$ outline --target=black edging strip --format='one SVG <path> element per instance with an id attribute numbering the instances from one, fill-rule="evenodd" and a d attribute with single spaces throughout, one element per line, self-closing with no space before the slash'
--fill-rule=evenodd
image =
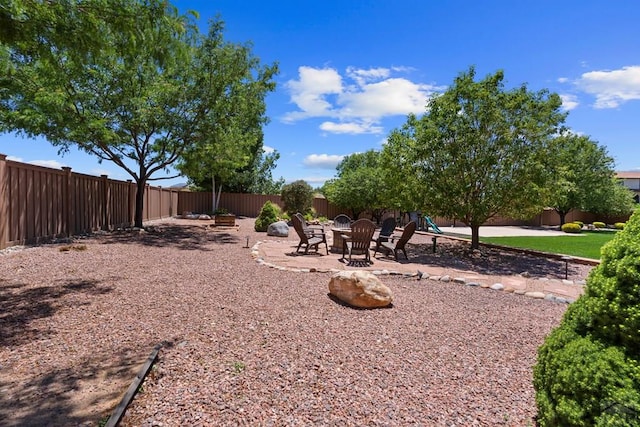
<path id="1" fill-rule="evenodd" d="M 138 390 L 148 373 L 151 367 L 157 358 L 161 345 L 157 344 L 154 348 L 147 360 L 138 373 L 120 402 L 117 406 L 105 425 L 105 427 L 116 427 L 121 420 L 128 406 L 133 399 Z"/>

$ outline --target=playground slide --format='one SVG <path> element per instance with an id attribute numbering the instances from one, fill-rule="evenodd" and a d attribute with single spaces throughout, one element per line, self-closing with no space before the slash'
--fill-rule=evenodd
<path id="1" fill-rule="evenodd" d="M 433 229 L 433 233 L 434 232 L 438 234 L 443 234 L 443 233 L 433 221 L 429 216 L 425 216 L 424 219 L 427 225 Z"/>

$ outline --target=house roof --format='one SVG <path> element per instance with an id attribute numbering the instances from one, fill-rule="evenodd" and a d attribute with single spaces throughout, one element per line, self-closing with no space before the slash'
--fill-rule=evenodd
<path id="1" fill-rule="evenodd" d="M 617 171 L 616 173 L 616 177 L 620 179 L 640 179 L 640 170 L 635 170 L 637 171 Z"/>

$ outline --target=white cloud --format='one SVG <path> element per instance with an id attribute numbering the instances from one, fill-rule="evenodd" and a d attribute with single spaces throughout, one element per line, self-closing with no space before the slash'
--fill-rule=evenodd
<path id="1" fill-rule="evenodd" d="M 103 169 L 95 168 L 97 169 L 92 169 L 90 172 L 90 174 L 98 176 L 106 175 L 109 177 L 113 177 L 114 174 L 113 171 L 107 170 L 108 169 Z M 121 176 L 122 176 L 121 172 L 114 175 Z"/>
<path id="2" fill-rule="evenodd" d="M 327 121 L 328 122 L 324 122 L 320 125 L 320 129 L 327 132 L 342 134 L 378 134 L 383 132 L 383 128 L 379 126 L 375 126 L 371 123 L 357 123 L 353 122 L 345 123 L 339 123 Z"/>
<path id="3" fill-rule="evenodd" d="M 299 74 L 299 80 L 290 80 L 286 84 L 291 96 L 291 101 L 296 104 L 301 111 L 289 113 L 285 116 L 285 121 L 294 121 L 302 118 L 311 117 L 334 116 L 333 107 L 331 103 L 326 100 L 327 95 L 342 93 L 342 77 L 338 74 L 336 70 L 328 68 L 320 69 L 302 66 L 298 68 Z"/>
<path id="4" fill-rule="evenodd" d="M 308 177 L 302 178 L 303 180 L 313 187 L 321 187 L 327 181 L 334 178 L 334 176 L 329 177 L 323 176 L 312 176 Z"/>
<path id="5" fill-rule="evenodd" d="M 55 160 L 33 160 L 26 163 L 50 168 L 59 169 L 65 165 Z"/>
<path id="6" fill-rule="evenodd" d="M 263 145 L 263 151 L 265 154 L 269 154 L 274 152 L 275 150 L 274 148 L 266 145 Z"/>
<path id="7" fill-rule="evenodd" d="M 561 77 L 556 80 L 560 83 L 566 83 L 570 80 L 569 79 L 565 77 Z"/>
<path id="8" fill-rule="evenodd" d="M 615 108 L 627 101 L 640 99 L 640 66 L 628 66 L 617 70 L 593 71 L 585 73 L 577 80 L 576 85 L 582 90 L 597 97 L 594 107 L 599 109 L 610 108 Z"/>
<path id="9" fill-rule="evenodd" d="M 311 154 L 302 161 L 305 166 L 316 168 L 331 169 L 335 169 L 338 164 L 344 159 L 343 155 L 314 154 L 313 154 Z"/>
<path id="10" fill-rule="evenodd" d="M 347 67 L 344 78 L 337 70 L 330 68 L 319 69 L 301 65 L 298 79 L 288 81 L 286 86 L 289 91 L 291 102 L 297 106 L 298 110 L 286 113 L 282 120 L 289 123 L 309 118 L 328 117 L 336 120 L 322 123 L 321 129 L 328 132 L 345 133 L 379 133 L 383 130 L 378 125 L 382 118 L 389 116 L 405 115 L 409 113 L 420 113 L 425 111 L 428 98 L 434 93 L 443 89 L 442 87 L 412 82 L 406 78 L 392 77 L 394 73 L 404 72 L 409 70 L 402 67 L 361 69 L 354 67 Z"/>
<path id="11" fill-rule="evenodd" d="M 562 108 L 567 111 L 569 111 L 575 109 L 579 104 L 578 100 L 576 95 L 568 94 L 561 94 L 560 97 L 562 101 Z"/>
<path id="12" fill-rule="evenodd" d="M 6 160 L 18 162 L 23 162 L 23 160 L 22 158 L 8 155 L 6 158 Z"/>

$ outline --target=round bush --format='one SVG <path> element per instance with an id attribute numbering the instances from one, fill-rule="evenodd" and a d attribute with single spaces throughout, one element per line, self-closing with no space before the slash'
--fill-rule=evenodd
<path id="1" fill-rule="evenodd" d="M 278 215 L 280 210 L 278 206 L 274 204 L 270 201 L 266 201 L 261 210 L 258 217 L 255 222 L 254 229 L 259 232 L 266 232 L 269 225 L 273 223 L 278 221 Z"/>
<path id="2" fill-rule="evenodd" d="M 581 221 L 573 221 L 573 223 L 577 224 L 582 228 L 584 225 L 585 224 Z"/>
<path id="3" fill-rule="evenodd" d="M 625 226 L 625 223 L 619 222 L 617 222 L 614 224 L 614 228 L 618 230 L 623 230 Z"/>
<path id="4" fill-rule="evenodd" d="M 282 187 L 281 195 L 285 210 L 289 215 L 293 215 L 298 212 L 304 215 L 311 211 L 313 204 L 313 188 L 303 180 L 298 180 L 286 185 Z"/>
<path id="5" fill-rule="evenodd" d="M 603 222 L 595 221 L 597 222 L 593 222 L 593 226 L 598 229 L 601 228 L 605 228 L 605 223 Z"/>
<path id="6" fill-rule="evenodd" d="M 566 223 L 562 225 L 561 230 L 566 233 L 580 233 L 582 229 L 582 228 L 579 224 L 573 223 Z"/>
<path id="7" fill-rule="evenodd" d="M 560 324 L 547 338 L 538 351 L 538 359 L 534 369 L 534 384 L 538 409 L 538 422 L 541 427 L 552 426 L 637 426 L 640 418 L 640 269 L 637 261 L 640 257 L 640 216 L 633 215 L 625 227 L 602 250 L 602 263 L 589 274 L 584 295 L 569 306 Z"/>

